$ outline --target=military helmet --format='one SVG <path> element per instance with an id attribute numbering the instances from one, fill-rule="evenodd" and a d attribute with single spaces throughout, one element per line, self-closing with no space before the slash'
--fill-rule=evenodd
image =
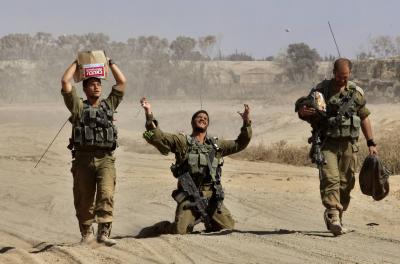
<path id="1" fill-rule="evenodd" d="M 363 164 L 359 174 L 359 180 L 360 188 L 363 194 L 367 195 L 372 196 L 374 200 L 378 201 L 386 197 L 389 192 L 389 184 L 388 180 L 391 173 L 384 165 L 380 159 L 375 155 L 368 155 Z"/>

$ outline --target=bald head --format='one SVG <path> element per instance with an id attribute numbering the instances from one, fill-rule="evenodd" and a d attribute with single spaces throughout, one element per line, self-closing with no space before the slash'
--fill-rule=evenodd
<path id="1" fill-rule="evenodd" d="M 352 68 L 352 64 L 350 60 L 346 58 L 339 58 L 334 62 L 333 73 L 337 72 L 341 70 L 343 70 L 343 68 L 347 68 L 350 72 Z"/>
<path id="2" fill-rule="evenodd" d="M 352 64 L 350 60 L 346 58 L 338 58 L 334 63 L 334 67 L 333 71 L 335 82 L 335 86 L 338 88 L 342 88 L 340 87 L 346 86 L 348 79 L 349 79 L 352 66 Z"/>

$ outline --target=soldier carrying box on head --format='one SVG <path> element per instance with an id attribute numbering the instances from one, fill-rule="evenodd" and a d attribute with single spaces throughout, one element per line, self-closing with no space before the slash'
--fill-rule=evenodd
<path id="1" fill-rule="evenodd" d="M 62 93 L 65 104 L 71 113 L 70 121 L 72 125 L 72 134 L 69 147 L 73 154 L 73 158 L 71 171 L 73 175 L 73 191 L 75 208 L 83 243 L 88 243 L 94 240 L 94 230 L 92 226 L 94 222 L 98 223 L 97 241 L 110 246 L 116 244 L 114 240 L 110 239 L 110 235 L 113 218 L 114 198 L 114 193 L 116 180 L 115 159 L 113 152 L 117 146 L 117 130 L 113 123 L 113 114 L 122 100 L 126 84 L 126 78 L 115 63 L 111 59 L 107 60 L 103 52 L 103 62 L 88 64 L 84 64 L 79 60 L 84 56 L 92 56 L 94 52 L 85 52 L 89 54 L 78 55 L 78 60 L 73 62 L 66 70 L 62 78 Z M 108 67 L 110 68 L 116 83 L 112 88 L 111 92 L 106 99 L 101 99 L 102 87 L 101 79 L 106 77 Z M 78 97 L 75 88 L 71 83 L 73 76 L 77 82 L 82 80 L 83 90 L 86 96 L 86 101 Z"/>

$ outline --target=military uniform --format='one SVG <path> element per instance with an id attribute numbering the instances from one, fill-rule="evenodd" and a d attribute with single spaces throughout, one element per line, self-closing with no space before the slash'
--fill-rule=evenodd
<path id="1" fill-rule="evenodd" d="M 93 107 L 87 102 L 77 96 L 75 87 L 72 87 L 72 91 L 68 93 L 62 92 L 65 104 L 71 113 L 70 121 L 73 125 L 70 146 L 74 154 L 72 164 L 74 204 L 82 235 L 84 236 L 86 232 L 92 232 L 92 229 L 88 229 L 95 220 L 100 224 L 107 223 L 106 229 L 110 231 L 113 218 L 114 196 L 114 192 L 116 180 L 115 163 L 115 158 L 113 155 L 113 151 L 116 147 L 117 130 L 113 124 L 113 114 L 118 105 L 122 101 L 123 93 L 114 86 L 110 94 L 107 99 L 103 99 L 98 107 Z"/>
<path id="2" fill-rule="evenodd" d="M 371 112 L 365 107 L 366 101 L 362 89 L 357 87 L 355 83 L 348 81 L 344 90 L 336 94 L 332 94 L 334 82 L 333 78 L 332 80 L 325 80 L 316 86 L 316 90 L 323 94 L 327 104 L 326 112 L 327 116 L 318 125 L 322 133 L 322 152 L 327 163 L 322 168 L 322 173 L 320 181 L 320 192 L 323 205 L 327 208 L 327 212 L 340 212 L 340 219 L 342 214 L 348 207 L 350 202 L 350 192 L 354 188 L 355 180 L 355 170 L 357 166 L 357 153 L 359 148 L 357 143 L 362 120 L 368 116 Z M 349 98 L 353 98 L 352 102 L 346 115 L 338 118 L 338 112 Z"/>
<path id="3" fill-rule="evenodd" d="M 345 211 L 349 205 L 350 201 L 350 193 L 354 186 L 355 181 L 354 174 L 358 163 L 357 154 L 359 148 L 357 143 L 362 120 L 368 116 L 370 112 L 365 106 L 366 102 L 364 96 L 364 92 L 355 83 L 348 81 L 346 86 L 343 91 L 336 94 L 332 94 L 334 80 L 326 80 L 317 85 L 316 89 L 324 95 L 327 105 L 327 119 L 321 125 L 324 143 L 322 149 L 327 164 L 323 166 L 320 187 L 322 202 L 327 209 L 335 208 L 340 211 Z M 339 124 L 335 122 L 337 110 L 343 104 L 342 99 L 347 95 L 354 96 L 354 102 L 350 108 L 354 115 L 347 117 L 343 117 Z"/>
<path id="4" fill-rule="evenodd" d="M 146 126 L 148 130 L 143 134 L 146 141 L 157 148 L 164 156 L 171 152 L 175 154 L 176 166 L 180 166 L 186 164 L 185 168 L 190 174 L 202 196 L 207 198 L 210 202 L 207 211 L 211 221 L 211 230 L 206 231 L 217 231 L 223 229 L 234 229 L 234 221 L 231 214 L 221 200 L 217 210 L 217 205 L 212 201 L 215 194 L 215 185 L 219 180 L 217 171 L 220 170 L 223 164 L 223 157 L 229 155 L 236 153 L 244 149 L 250 141 L 252 133 L 251 126 L 251 121 L 242 125 L 241 132 L 236 140 L 219 140 L 215 138 L 206 137 L 204 144 L 197 142 L 195 138 L 181 134 L 172 134 L 163 132 L 159 127 Z M 183 234 L 191 232 L 193 227 L 194 223 L 199 217 L 192 209 L 188 208 L 191 201 L 189 197 L 179 198 L 182 188 L 178 181 L 178 188 L 174 191 L 172 195 L 177 202 L 177 206 L 175 216 L 175 221 L 172 223 L 161 222 L 163 226 L 159 233 Z M 158 124 L 151 115 L 146 115 L 147 123 Z M 212 161 L 208 160 L 211 151 L 216 148 L 215 157 Z"/>

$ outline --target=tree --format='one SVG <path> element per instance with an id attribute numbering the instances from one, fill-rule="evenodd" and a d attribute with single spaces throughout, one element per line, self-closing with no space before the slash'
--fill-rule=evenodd
<path id="1" fill-rule="evenodd" d="M 254 59 L 251 55 L 244 53 L 246 52 L 242 52 L 238 53 L 236 50 L 236 52 L 225 57 L 224 59 L 230 61 L 254 61 Z"/>
<path id="2" fill-rule="evenodd" d="M 41 59 L 48 58 L 54 54 L 51 54 L 55 51 L 55 47 L 56 45 L 55 40 L 51 34 L 49 33 L 41 32 L 37 32 L 33 37 L 34 46 L 32 47 L 36 57 L 36 59 Z"/>
<path id="3" fill-rule="evenodd" d="M 18 59 L 30 59 L 32 56 L 32 47 L 34 42 L 32 37 L 28 34 L 16 33 L 18 34 L 9 34 L 5 36 L 0 39 L 0 49 L 1 59 L 11 60 Z"/>
<path id="4" fill-rule="evenodd" d="M 184 36 L 179 36 L 171 43 L 170 48 L 173 54 L 173 57 L 177 60 L 191 60 L 195 59 L 195 58 L 196 52 L 195 54 L 194 49 L 196 46 L 196 40 L 192 38 Z"/>
<path id="5" fill-rule="evenodd" d="M 370 58 L 373 58 L 374 57 L 372 53 L 370 52 L 368 53 L 364 51 L 359 52 L 356 56 L 357 60 L 366 60 Z"/>
<path id="6" fill-rule="evenodd" d="M 209 36 L 201 37 L 198 40 L 198 45 L 201 53 L 204 58 L 210 59 L 212 56 L 213 50 L 217 41 L 215 36 L 211 35 L 207 35 Z"/>
<path id="7" fill-rule="evenodd" d="M 369 42 L 374 53 L 375 53 L 377 57 L 381 57 L 385 58 L 387 57 L 394 56 L 396 53 L 396 48 L 391 37 L 389 36 L 376 36 L 378 37 L 370 38 Z"/>
<path id="8" fill-rule="evenodd" d="M 293 44 L 290 44 L 287 49 L 285 54 L 281 57 L 280 65 L 284 68 L 284 72 L 290 81 L 303 81 L 307 79 L 309 80 L 316 75 L 318 68 L 317 61 L 321 60 L 320 56 L 316 50 L 317 49 L 311 49 L 307 44 L 303 43 L 297 43 Z"/>

